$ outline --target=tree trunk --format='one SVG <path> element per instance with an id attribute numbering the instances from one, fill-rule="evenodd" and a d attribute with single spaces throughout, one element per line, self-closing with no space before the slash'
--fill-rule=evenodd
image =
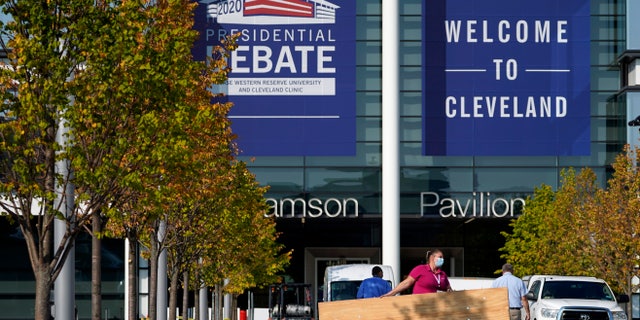
<path id="1" fill-rule="evenodd" d="M 200 294 L 199 290 L 195 290 L 194 293 L 194 319 L 196 320 L 200 320 L 204 319 L 200 313 Z"/>
<path id="2" fill-rule="evenodd" d="M 157 320 L 157 301 L 158 279 L 159 242 L 156 234 L 152 234 L 150 238 L 150 247 L 149 270 L 149 306 L 148 304 L 149 312 L 149 320 Z"/>
<path id="3" fill-rule="evenodd" d="M 101 320 L 102 303 L 101 294 L 101 239 L 97 236 L 102 230 L 101 214 L 98 210 L 92 213 L 92 271 L 91 294 L 91 314 L 92 320 Z"/>
<path id="4" fill-rule="evenodd" d="M 169 309 L 168 320 L 176 320 L 177 312 L 178 298 L 177 294 L 179 281 L 179 274 L 178 267 L 172 267 L 170 284 L 169 297 Z"/>
<path id="5" fill-rule="evenodd" d="M 131 236 L 128 237 L 129 247 L 129 254 L 127 258 L 129 267 L 128 282 L 128 310 L 127 311 L 128 315 L 127 320 L 139 320 L 138 309 L 138 264 L 138 254 L 137 249 L 138 245 L 136 237 Z"/>
<path id="6" fill-rule="evenodd" d="M 183 288 L 182 311 L 182 319 L 188 319 L 188 311 L 189 291 L 189 274 L 186 270 L 183 274 Z"/>
<path id="7" fill-rule="evenodd" d="M 222 320 L 223 316 L 223 307 L 222 309 L 223 302 L 222 287 L 222 283 L 217 283 L 214 288 L 215 300 L 215 315 L 213 319 L 211 320 Z"/>
<path id="8" fill-rule="evenodd" d="M 53 243 L 53 217 L 45 214 L 33 222 L 39 225 L 35 228 L 26 228 L 21 225 L 20 229 L 25 239 L 35 280 L 35 291 L 34 320 L 51 320 L 52 308 L 51 291 L 53 287 L 54 280 L 50 266 L 52 258 Z M 29 230 L 36 229 L 41 235 L 40 240 Z"/>
<path id="9" fill-rule="evenodd" d="M 46 263 L 42 263 L 38 261 L 37 269 L 35 273 L 35 295 L 35 309 L 34 320 L 51 320 L 51 290 L 53 283 L 50 275 L 50 271 Z"/>
<path id="10" fill-rule="evenodd" d="M 229 306 L 229 307 L 231 311 L 229 314 L 231 315 L 231 319 L 233 320 L 237 320 L 237 299 L 238 295 L 234 294 L 232 296 L 231 302 L 231 306 Z"/>

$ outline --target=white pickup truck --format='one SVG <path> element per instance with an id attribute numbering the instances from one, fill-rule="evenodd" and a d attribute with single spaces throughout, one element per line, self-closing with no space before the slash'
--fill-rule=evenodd
<path id="1" fill-rule="evenodd" d="M 545 275 L 535 275 L 528 278 L 528 289 L 527 298 L 529 303 L 532 320 L 549 320 L 553 319 L 582 320 L 628 320 L 625 311 L 617 304 L 628 302 L 630 298 L 626 295 L 622 295 L 617 299 L 608 285 L 604 280 L 593 277 Z"/>

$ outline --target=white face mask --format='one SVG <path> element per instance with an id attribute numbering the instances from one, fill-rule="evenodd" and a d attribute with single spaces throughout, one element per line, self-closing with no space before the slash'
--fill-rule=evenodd
<path id="1" fill-rule="evenodd" d="M 435 266 L 439 268 L 440 267 L 444 264 L 444 259 L 442 258 L 437 258 L 435 262 Z"/>

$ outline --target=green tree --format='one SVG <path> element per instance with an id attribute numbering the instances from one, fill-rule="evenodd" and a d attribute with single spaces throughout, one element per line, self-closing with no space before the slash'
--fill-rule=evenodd
<path id="1" fill-rule="evenodd" d="M 195 114 L 204 109 L 214 121 L 224 123 L 226 112 L 214 113 L 206 87 L 228 71 L 212 71 L 215 66 L 191 60 L 191 48 L 198 33 L 192 29 L 192 10 L 196 4 L 188 1 L 127 1 L 110 3 L 103 7 L 113 14 L 105 18 L 104 24 L 110 27 L 85 44 L 85 68 L 79 73 L 72 92 L 75 97 L 69 122 L 79 128 L 91 128 L 74 134 L 74 161 L 78 183 L 87 193 L 108 199 L 109 206 L 94 215 L 94 235 L 101 234 L 97 229 L 106 218 L 111 219 L 107 229 L 110 235 L 121 234 L 129 240 L 131 270 L 136 270 L 137 241 L 146 241 L 151 252 L 150 259 L 151 269 L 149 309 L 151 318 L 155 318 L 157 257 L 161 249 L 156 242 L 174 191 L 172 173 L 188 166 L 189 138 L 186 130 Z M 134 272 L 130 280 L 128 317 L 137 318 L 137 292 Z M 100 306 L 96 303 L 93 307 L 99 317 Z M 219 142 L 225 145 L 227 139 Z"/>
<path id="2" fill-rule="evenodd" d="M 259 187 L 253 175 L 248 170 L 243 162 L 233 161 L 227 169 L 227 174 L 211 175 L 217 179 L 211 181 L 215 187 L 208 196 L 196 198 L 189 194 L 182 194 L 179 207 L 186 210 L 181 211 L 175 210 L 169 218 L 167 233 L 164 243 L 168 253 L 170 286 L 170 319 L 176 319 L 174 310 L 177 305 L 178 280 L 180 276 L 191 275 L 192 280 L 183 282 L 184 291 L 197 290 L 203 285 L 214 286 L 225 279 L 230 279 L 229 283 L 224 289 L 225 293 L 239 294 L 248 288 L 260 286 L 277 281 L 277 273 L 283 270 L 289 260 L 289 253 L 282 251 L 282 246 L 276 242 L 275 221 L 264 216 L 268 209 L 264 197 L 265 188 Z M 207 188 L 201 184 L 198 193 L 202 193 Z M 215 273 L 210 272 L 214 265 Z M 184 203 L 189 198 L 192 202 Z M 190 288 L 187 283 L 193 284 Z"/>
<path id="3" fill-rule="evenodd" d="M 141 127 L 139 123 L 145 114 L 154 111 L 153 106 L 135 101 L 138 97 L 131 75 L 144 76 L 143 67 L 132 62 L 136 58 L 140 61 L 135 33 L 145 26 L 145 17 L 140 14 L 139 7 L 143 4 L 135 2 L 128 2 L 124 4 L 102 1 L 94 4 L 94 11 L 101 13 L 88 20 L 77 19 L 75 29 L 91 33 L 83 42 L 82 49 L 78 50 L 84 61 L 82 70 L 74 75 L 74 81 L 69 84 L 69 92 L 73 100 L 66 115 L 67 121 L 73 129 L 73 143 L 68 154 L 73 164 L 77 197 L 86 205 L 93 209 L 90 212 L 92 220 L 90 232 L 92 236 L 92 281 L 91 285 L 92 301 L 91 309 L 92 319 L 101 319 L 101 239 L 104 235 L 103 228 L 107 217 L 112 215 L 135 195 L 131 190 L 136 183 L 135 175 L 130 174 L 145 164 L 132 162 L 129 155 L 135 151 L 133 145 Z"/>
<path id="4" fill-rule="evenodd" d="M 572 169 L 563 170 L 561 185 L 555 193 L 549 186 L 544 185 L 536 189 L 533 196 L 528 201 L 522 215 L 511 223 L 512 228 L 511 232 L 502 232 L 506 239 L 502 257 L 517 266 L 517 271 L 520 275 L 539 274 L 591 275 L 605 279 L 616 291 L 629 293 L 627 283 L 632 268 L 637 262 L 640 243 L 637 234 L 640 224 L 640 178 L 637 165 L 639 160 L 637 150 L 632 151 L 627 147 L 624 152 L 617 156 L 613 165 L 613 175 L 608 179 L 606 188 L 598 187 L 596 176 L 591 169 L 586 168 L 577 173 Z"/>
<path id="5" fill-rule="evenodd" d="M 107 217 L 114 219 L 106 235 L 121 234 L 132 240 L 132 263 L 137 262 L 135 246 L 139 239 L 151 239 L 168 205 L 162 199 L 170 199 L 174 191 L 170 174 L 188 166 L 189 132 L 201 130 L 191 123 L 195 114 L 210 118 L 208 125 L 218 128 L 219 136 L 210 136 L 209 147 L 216 143 L 222 148 L 233 148 L 228 143 L 230 134 L 226 113 L 228 106 L 214 108 L 207 89 L 213 81 L 224 81 L 229 70 L 221 67 L 222 57 L 208 63 L 191 61 L 191 48 L 198 33 L 192 29 L 192 10 L 196 4 L 189 1 L 40 1 L 5 1 L 0 2 L 13 21 L 2 27 L 4 38 L 10 40 L 3 46 L 9 57 L 0 72 L 0 92 L 3 96 L 2 119 L 0 126 L 0 142 L 3 152 L 0 161 L 0 188 L 2 211 L 18 224 L 25 237 L 36 282 L 36 319 L 49 319 L 49 296 L 52 285 L 77 235 L 93 220 L 93 235 L 96 240 L 103 235 L 101 228 Z M 71 184 L 76 187 L 75 205 L 68 217 L 61 216 L 59 192 Z M 67 229 L 60 247 L 52 247 L 52 226 L 56 219 L 67 221 Z M 55 171 L 55 164 L 67 162 L 73 175 L 66 177 Z M 137 318 L 136 291 L 130 291 L 132 299 L 128 317 Z M 100 296 L 99 274 L 93 278 L 93 297 Z M 97 298 L 93 304 L 93 318 L 100 317 L 100 302 Z M 99 249 L 94 248 L 94 272 L 99 269 Z M 63 145 L 56 138 L 63 131 L 69 133 L 64 138 L 71 143 Z"/>
<path id="6" fill-rule="evenodd" d="M 110 85 L 121 86 L 126 94 L 115 97 L 117 104 L 133 111 L 120 121 L 132 123 L 137 129 L 135 133 L 121 137 L 126 149 L 119 164 L 122 179 L 117 183 L 127 196 L 117 210 L 111 211 L 107 227 L 112 234 L 126 237 L 129 241 L 131 254 L 135 255 L 137 242 L 142 243 L 147 250 L 145 256 L 150 260 L 149 318 L 156 319 L 156 291 L 158 277 L 157 270 L 158 257 L 167 245 L 171 230 L 179 228 L 185 213 L 192 211 L 191 205 L 198 206 L 197 201 L 203 194 L 213 196 L 210 191 L 215 185 L 207 186 L 198 179 L 215 179 L 206 174 L 219 175 L 223 172 L 199 171 L 205 167 L 231 161 L 232 136 L 226 116 L 230 105 L 210 102 L 213 97 L 208 89 L 212 84 L 224 81 L 228 72 L 225 62 L 225 51 L 233 49 L 234 41 L 218 51 L 216 58 L 207 62 L 193 61 L 191 51 L 197 32 L 192 29 L 192 14 L 196 3 L 187 1 L 156 1 L 152 3 L 138 3 L 130 8 L 123 4 L 122 13 L 132 16 L 124 20 L 129 23 L 117 42 L 125 44 L 121 49 L 124 53 L 117 62 L 118 75 Z M 129 317 L 136 317 L 136 291 L 134 287 L 128 289 L 131 294 Z M 205 159 L 201 150 L 206 150 L 209 157 Z M 129 259 L 131 264 L 136 260 L 134 256 Z M 110 59 L 100 55 L 97 59 Z M 129 283 L 137 283 L 133 277 Z"/>
<path id="7" fill-rule="evenodd" d="M 220 236 L 232 234 L 225 226 L 241 229 L 255 227 L 265 231 L 251 234 L 250 245 L 260 244 L 266 255 L 255 255 L 275 267 L 252 273 L 247 284 L 264 281 L 288 259 L 268 259 L 281 249 L 275 242 L 273 221 L 263 218 L 264 206 L 260 207 L 264 190 L 246 178 L 248 171 L 233 160 L 235 152 L 227 114 L 231 104 L 212 103 L 211 85 L 225 80 L 229 71 L 225 60 L 227 52 L 235 47 L 233 39 L 208 62 L 194 62 L 190 52 L 197 34 L 192 28 L 195 3 L 188 1 L 22 1 L 0 0 L 6 12 L 14 20 L 2 27 L 8 59 L 0 71 L 0 90 L 3 100 L 0 139 L 2 154 L 0 161 L 0 190 L 2 211 L 18 224 L 25 238 L 36 282 L 35 319 L 49 319 L 49 297 L 52 285 L 77 235 L 91 224 L 94 243 L 92 298 L 93 318 L 100 318 L 99 238 L 103 236 L 121 236 L 130 240 L 130 269 L 136 270 L 137 243 L 144 242 L 150 250 L 149 258 L 155 273 L 158 254 L 169 245 L 180 247 L 158 236 L 164 222 L 169 232 L 185 229 L 193 212 L 209 218 L 197 222 L 225 229 Z M 69 184 L 75 186 L 74 205 L 68 216 L 62 215 L 59 189 L 64 191 Z M 52 227 L 56 219 L 67 222 L 67 229 L 59 247 L 52 246 Z M 135 273 L 131 273 L 128 318 L 137 318 Z M 236 222 L 232 214 L 238 212 L 262 217 Z M 71 176 L 62 175 L 54 169 L 58 163 L 67 163 Z M 150 293 L 155 294 L 154 285 L 158 275 L 152 274 Z M 155 313 L 155 299 L 151 296 L 149 309 Z M 218 255 L 219 259 L 231 259 L 231 255 Z M 205 246 L 201 250 L 207 254 L 213 252 Z M 56 139 L 65 133 L 63 142 Z"/>
<path id="8" fill-rule="evenodd" d="M 512 220 L 510 224 L 512 228 L 511 233 L 505 232 L 501 234 L 506 238 L 505 245 L 499 250 L 503 252 L 502 257 L 517 267 L 514 271 L 517 274 L 521 275 L 545 273 L 545 256 L 542 247 L 547 245 L 545 242 L 552 237 L 553 234 L 548 226 L 547 220 L 553 220 L 555 216 L 553 208 L 553 203 L 555 198 L 555 194 L 551 187 L 547 185 L 543 185 L 535 190 L 533 196 L 528 198 L 522 214 L 518 219 Z"/>
<path id="9" fill-rule="evenodd" d="M 275 220 L 264 216 L 270 210 L 264 198 L 265 188 L 258 187 L 255 177 L 247 168 L 244 162 L 236 162 L 232 169 L 235 178 L 231 184 L 231 188 L 242 191 L 230 193 L 228 198 L 228 206 L 225 210 L 232 218 L 224 227 L 225 243 L 214 243 L 213 250 L 207 254 L 208 259 L 215 258 L 225 265 L 217 265 L 226 272 L 221 274 L 215 273 L 204 276 L 212 280 L 211 285 L 224 279 L 215 277 L 222 275 L 230 281 L 224 290 L 228 293 L 240 294 L 246 289 L 277 282 L 279 278 L 277 274 L 282 271 L 289 262 L 291 252 L 285 250 L 283 246 L 276 241 L 278 235 L 275 229 Z"/>
<path id="10" fill-rule="evenodd" d="M 168 203 L 164 210 L 164 221 L 167 227 L 165 236 L 156 245 L 161 250 L 167 250 L 168 273 L 170 281 L 169 319 L 176 319 L 178 280 L 183 273 L 188 273 L 189 265 L 198 261 L 210 243 L 217 241 L 216 224 L 217 213 L 214 206 L 223 207 L 227 201 L 229 192 L 245 192 L 241 189 L 229 190 L 224 186 L 236 179 L 231 169 L 236 153 L 229 121 L 226 117 L 231 103 L 211 103 L 212 96 L 208 89 L 212 84 L 217 84 L 227 76 L 218 74 L 228 71 L 225 58 L 229 56 L 227 51 L 235 49 L 235 36 L 222 43 L 226 46 L 215 48 L 214 55 L 216 59 L 209 62 L 214 76 L 210 77 L 199 86 L 188 88 L 187 95 L 189 104 L 193 105 L 195 111 L 184 127 L 186 138 L 183 153 L 184 165 L 174 167 L 163 176 L 163 180 L 169 185 L 172 191 L 163 201 Z M 151 242 L 144 245 L 152 246 Z"/>
<path id="11" fill-rule="evenodd" d="M 535 189 L 533 197 L 529 198 L 521 216 L 511 223 L 512 229 L 511 233 L 501 232 L 506 239 L 505 246 L 499 250 L 503 252 L 502 257 L 509 262 L 517 266 L 516 271 L 519 275 L 534 274 L 563 274 L 584 275 L 589 273 L 590 258 L 580 254 L 583 248 L 585 235 L 581 222 L 585 211 L 597 191 L 595 176 L 592 170 L 584 169 L 578 175 L 572 168 L 562 171 L 561 187 L 555 193 L 550 186 L 544 185 Z"/>
<path id="12" fill-rule="evenodd" d="M 228 181 L 226 199 L 223 206 L 217 206 L 216 214 L 217 228 L 213 229 L 212 237 L 214 240 L 203 254 L 201 264 L 197 266 L 199 269 L 197 283 L 201 281 L 209 287 L 213 287 L 218 297 L 225 293 L 236 295 L 240 294 L 246 289 L 254 287 L 261 287 L 267 284 L 278 282 L 279 278 L 277 274 L 289 263 L 291 252 L 284 250 L 283 246 L 277 243 L 277 234 L 275 230 L 275 220 L 264 217 L 269 208 L 264 198 L 265 188 L 259 188 L 253 174 L 249 172 L 244 162 L 236 162 L 232 169 L 234 179 Z M 221 319 L 220 308 L 214 309 L 215 319 Z"/>
<path id="13" fill-rule="evenodd" d="M 75 183 L 75 176 L 63 174 L 55 168 L 57 164 L 66 166 L 65 170 L 74 173 L 70 141 L 79 128 L 71 126 L 68 121 L 73 103 L 73 89 L 76 75 L 82 72 L 86 61 L 83 53 L 85 47 L 96 35 L 96 31 L 101 30 L 107 12 L 91 1 L 21 1 L 1 0 L 0 5 L 4 11 L 13 20 L 2 26 L 3 44 L 3 50 L 8 54 L 0 73 L 0 90 L 4 120 L 0 125 L 0 142 L 2 153 L 0 160 L 0 179 L 1 208 L 19 227 L 25 239 L 35 281 L 35 319 L 49 319 L 50 311 L 49 301 L 52 286 L 73 247 L 75 239 L 89 221 L 92 210 L 98 210 L 105 204 L 88 195 L 75 196 L 73 209 L 63 211 L 61 206 L 67 199 L 67 194 L 60 192 Z M 53 244 L 53 226 L 55 220 L 62 221 L 67 225 L 60 244 Z"/>

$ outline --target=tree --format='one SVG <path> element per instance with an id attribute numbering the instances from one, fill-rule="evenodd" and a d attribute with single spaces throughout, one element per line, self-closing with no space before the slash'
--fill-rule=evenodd
<path id="1" fill-rule="evenodd" d="M 501 234 L 506 238 L 505 245 L 499 250 L 504 252 L 501 256 L 517 267 L 514 272 L 521 275 L 546 273 L 544 259 L 549 256 L 543 252 L 549 250 L 546 240 L 552 238 L 553 232 L 548 226 L 547 219 L 552 220 L 556 217 L 553 205 L 555 194 L 551 187 L 547 185 L 543 185 L 535 189 L 533 197 L 527 198 L 526 205 L 523 210 L 523 214 L 517 219 L 511 221 L 510 225 L 512 228 L 511 233 L 505 232 Z M 546 246 L 548 249 L 541 249 Z"/>
<path id="2" fill-rule="evenodd" d="M 76 29 L 91 33 L 86 38 L 80 51 L 84 62 L 81 72 L 74 73 L 74 81 L 69 84 L 69 93 L 73 98 L 73 103 L 69 105 L 66 120 L 73 129 L 73 142 L 68 153 L 72 162 L 75 178 L 74 183 L 77 195 L 84 205 L 90 208 L 91 226 L 88 231 L 92 237 L 92 319 L 101 319 L 101 239 L 104 235 L 103 228 L 110 211 L 116 210 L 134 194 L 126 187 L 127 173 L 134 169 L 132 164 L 126 162 L 126 155 L 130 153 L 132 137 L 137 135 L 137 117 L 147 112 L 142 104 L 131 103 L 136 95 L 135 91 L 126 86 L 128 74 L 131 70 L 131 64 L 126 61 L 126 57 L 134 57 L 135 42 L 134 31 L 144 25 L 143 17 L 138 14 L 135 2 L 120 6 L 104 1 L 95 3 L 94 11 L 101 13 L 88 20 L 76 20 Z"/>
<path id="3" fill-rule="evenodd" d="M 0 72 L 0 93 L 2 97 L 2 110 L 5 120 L 0 123 L 0 143 L 3 152 L 0 161 L 0 207 L 19 227 L 25 239 L 35 280 L 35 319 L 49 319 L 50 311 L 49 301 L 52 286 L 66 260 L 76 238 L 90 219 L 90 212 L 100 207 L 100 203 L 88 203 L 89 197 L 76 197 L 74 206 L 68 212 L 60 207 L 67 200 L 66 194 L 59 192 L 74 183 L 75 176 L 61 174 L 56 168 L 56 164 L 66 164 L 68 172 L 73 172 L 70 147 L 68 143 L 77 128 L 73 128 L 65 121 L 68 117 L 73 100 L 72 83 L 84 64 L 83 46 L 94 37 L 93 31 L 100 30 L 104 12 L 96 7 L 93 1 L 23 1 L 1 0 L 0 5 L 13 20 L 2 27 L 3 39 L 9 39 L 2 46 L 8 57 Z M 66 228 L 59 244 L 52 243 L 53 223 L 57 220 L 65 222 Z M 91 29 L 84 28 L 91 22 L 95 23 Z"/>
<path id="4" fill-rule="evenodd" d="M 187 130 L 191 137 L 189 141 L 188 166 L 175 170 L 170 174 L 172 187 L 174 191 L 170 200 L 171 204 L 167 209 L 165 217 L 167 226 L 166 235 L 158 245 L 167 250 L 168 274 L 170 281 L 169 319 L 176 319 L 178 281 L 181 275 L 188 274 L 189 266 L 199 261 L 208 246 L 213 242 L 218 241 L 216 229 L 220 226 L 215 223 L 217 216 L 217 212 L 211 208 L 216 205 L 224 205 L 228 193 L 224 190 L 227 183 L 235 179 L 231 170 L 232 159 L 235 155 L 228 123 L 218 121 L 208 112 L 200 112 L 191 121 L 192 127 Z M 221 114 L 225 114 L 231 104 L 215 104 L 215 109 L 219 110 Z M 185 293 L 190 289 L 185 282 Z M 206 98 L 206 93 L 199 95 Z M 235 193 L 243 190 L 234 190 Z"/>
<path id="5" fill-rule="evenodd" d="M 557 274 L 597 276 L 606 280 L 616 291 L 629 293 L 627 283 L 630 272 L 639 259 L 640 242 L 637 235 L 640 225 L 640 177 L 637 166 L 639 158 L 637 150 L 631 151 L 627 145 L 623 153 L 617 156 L 613 166 L 613 175 L 608 179 L 607 188 L 598 188 L 595 174 L 588 168 L 582 169 L 577 175 L 573 169 L 564 170 L 560 188 L 555 192 L 548 186 L 543 185 L 535 190 L 533 197 L 529 199 L 522 215 L 511 223 L 512 232 L 502 232 L 506 239 L 505 246 L 501 249 L 503 258 L 517 266 L 518 274 Z"/>
<path id="6" fill-rule="evenodd" d="M 225 123 L 226 110 L 218 113 L 211 111 L 210 95 L 205 89 L 228 70 L 213 70 L 218 65 L 192 61 L 190 50 L 198 33 L 192 29 L 192 10 L 196 4 L 189 1 L 127 1 L 97 4 L 109 15 L 103 15 L 105 29 L 85 43 L 81 53 L 86 61 L 81 72 L 75 75 L 76 81 L 69 87 L 74 99 L 68 121 L 75 128 L 72 158 L 79 188 L 89 197 L 102 199 L 100 210 L 94 210 L 94 236 L 102 236 L 99 227 L 109 219 L 113 220 L 106 233 L 113 236 L 119 230 L 129 241 L 131 270 L 136 270 L 138 240 L 157 238 L 167 201 L 172 198 L 171 173 L 189 165 L 185 154 L 189 149 L 185 129 L 199 109 L 206 109 L 213 122 Z M 127 311 L 130 318 L 137 317 L 137 289 L 129 288 L 131 309 Z M 157 279 L 153 273 L 150 304 L 151 318 L 155 316 L 154 284 Z M 152 245 L 152 272 L 156 271 L 158 246 Z M 94 317 L 99 318 L 100 307 L 98 301 L 93 305 Z M 87 29 L 92 29 L 91 21 L 85 22 Z M 99 296 L 99 290 L 95 289 L 94 297 Z M 136 282 L 134 277 L 130 283 L 134 287 Z M 100 267 L 96 264 L 93 272 Z"/>
<path id="7" fill-rule="evenodd" d="M 589 274 L 591 260 L 584 255 L 580 255 L 585 240 L 585 231 L 581 228 L 584 214 L 592 200 L 597 190 L 595 176 L 591 169 L 584 169 L 578 174 L 572 169 L 564 170 L 561 174 L 562 178 L 560 187 L 555 193 L 550 187 L 544 185 L 536 189 L 533 197 L 528 200 L 522 216 L 512 222 L 512 233 L 502 232 L 507 241 L 501 251 L 506 252 L 501 256 L 509 262 L 518 265 L 517 272 L 521 274 L 565 274 L 584 275 Z"/>
<path id="8" fill-rule="evenodd" d="M 192 28 L 192 10 L 196 4 L 189 1 L 44 1 L 40 2 L 3 0 L 2 6 L 14 20 L 2 28 L 9 42 L 3 45 L 9 57 L 0 77 L 0 92 L 3 96 L 2 119 L 0 126 L 0 142 L 3 152 L 0 161 L 0 187 L 2 211 L 18 224 L 25 237 L 36 282 L 36 319 L 49 319 L 49 296 L 51 287 L 78 233 L 87 227 L 97 239 L 104 234 L 100 229 L 106 218 L 113 218 L 122 227 L 108 229 L 106 234 L 124 233 L 135 247 L 139 238 L 149 237 L 163 213 L 163 200 L 172 191 L 167 173 L 188 165 L 184 157 L 189 135 L 184 131 L 195 113 L 208 113 L 214 125 L 228 128 L 225 109 L 212 108 L 208 85 L 225 78 L 228 70 L 220 67 L 221 58 L 209 64 L 192 61 L 190 51 L 197 34 Z M 61 215 L 59 191 L 71 184 L 76 185 L 75 206 L 67 218 Z M 52 226 L 56 219 L 67 221 L 68 226 L 60 246 L 52 247 Z M 72 175 L 67 177 L 55 172 L 55 164 L 66 162 Z M 93 301 L 94 318 L 100 316 L 100 300 Z M 99 279 L 96 275 L 92 294 L 99 297 Z M 67 145 L 55 139 L 64 130 Z M 94 256 L 94 272 L 99 266 L 98 256 Z M 128 317 L 136 317 L 134 310 Z M 88 224 L 93 220 L 93 231 Z"/>
<path id="9" fill-rule="evenodd" d="M 639 262 L 640 242 L 638 231 L 640 227 L 640 174 L 638 170 L 638 149 L 632 150 L 627 146 L 624 153 L 618 154 L 613 165 L 613 175 L 608 181 L 606 189 L 600 189 L 587 209 L 582 221 L 585 231 L 585 244 L 583 248 L 583 255 L 590 257 L 591 262 L 590 271 L 594 274 L 607 280 L 616 291 L 631 294 L 628 285 L 628 281 L 634 266 Z"/>
<path id="10" fill-rule="evenodd" d="M 264 216 L 269 209 L 263 196 L 266 189 L 258 187 L 254 175 L 249 172 L 244 162 L 236 162 L 232 169 L 235 179 L 228 182 L 226 202 L 216 210 L 217 227 L 213 238 L 219 240 L 212 243 L 203 254 L 199 272 L 200 278 L 195 280 L 196 284 L 202 282 L 208 286 L 214 288 L 215 294 L 219 297 L 224 293 L 238 295 L 248 288 L 259 287 L 275 282 L 279 279 L 277 275 L 289 262 L 291 252 L 287 251 L 276 241 L 278 235 L 275 231 L 275 221 Z M 220 310 L 214 310 L 217 314 L 213 319 L 220 319 Z"/>
<path id="11" fill-rule="evenodd" d="M 283 247 L 276 242 L 275 224 L 273 220 L 264 216 L 268 209 L 263 196 L 265 188 L 258 187 L 254 177 L 242 162 L 232 162 L 227 175 L 217 175 L 215 193 L 212 197 L 206 197 L 183 207 L 191 209 L 180 213 L 184 216 L 174 221 L 169 218 L 167 233 L 164 244 L 168 252 L 170 287 L 170 319 L 175 319 L 175 309 L 177 305 L 178 279 L 185 274 L 193 276 L 191 289 L 185 283 L 183 288 L 186 293 L 189 289 L 198 290 L 204 283 L 213 286 L 224 279 L 230 279 L 229 285 L 225 288 L 225 292 L 238 294 L 249 288 L 277 281 L 276 274 L 284 268 L 289 260 L 289 254 L 281 252 Z M 206 271 L 212 265 L 217 265 L 216 274 L 213 279 Z"/>
<path id="12" fill-rule="evenodd" d="M 124 123 L 132 122 L 137 129 L 134 135 L 122 137 L 124 145 L 130 145 L 120 162 L 123 173 L 118 185 L 129 195 L 119 208 L 109 215 L 108 228 L 112 234 L 126 237 L 132 246 L 139 242 L 143 243 L 148 250 L 146 256 L 150 262 L 150 280 L 149 317 L 154 320 L 156 308 L 155 289 L 158 277 L 157 270 L 158 255 L 166 248 L 166 240 L 170 231 L 182 222 L 183 214 L 192 210 L 191 205 L 204 194 L 210 196 L 215 184 L 194 183 L 189 179 L 215 179 L 206 173 L 218 175 L 224 174 L 224 166 L 214 173 L 199 171 L 204 167 L 231 161 L 231 152 L 234 148 L 231 142 L 233 136 L 226 116 L 231 104 L 212 103 L 213 96 L 209 89 L 212 84 L 224 81 L 229 71 L 225 59 L 228 50 L 234 49 L 235 43 L 232 39 L 223 47 L 217 49 L 215 58 L 207 62 L 193 61 L 191 51 L 197 32 L 192 29 L 192 12 L 196 4 L 189 1 L 157 1 L 133 8 L 126 13 L 142 19 L 125 19 L 136 23 L 126 27 L 122 42 L 133 41 L 122 50 L 127 53 L 118 60 L 117 69 L 122 75 L 114 80 L 121 82 L 107 85 L 124 86 L 123 91 L 135 94 L 116 97 L 116 102 L 133 111 L 126 113 L 127 117 L 119 120 Z M 135 301 L 130 302 L 129 317 L 136 317 Z M 128 288 L 133 300 L 136 295 L 134 288 Z M 201 160 L 203 149 L 209 157 Z M 132 247 L 131 251 L 134 255 L 136 250 Z"/>
<path id="13" fill-rule="evenodd" d="M 151 250 L 151 263 L 169 242 L 158 238 L 161 222 L 171 222 L 168 230 L 179 228 L 185 212 L 206 212 L 220 225 L 235 226 L 229 208 L 258 215 L 264 209 L 255 207 L 264 190 L 243 178 L 248 173 L 232 161 L 235 153 L 227 114 L 230 104 L 212 103 L 211 84 L 224 82 L 229 71 L 225 60 L 227 52 L 234 49 L 235 41 L 231 40 L 208 62 L 193 61 L 191 51 L 197 32 L 192 29 L 194 3 L 190 1 L 67 1 L 43 2 L 0 0 L 6 11 L 14 20 L 2 29 L 9 42 L 3 45 L 9 60 L 0 71 L 0 90 L 3 100 L 0 140 L 3 152 L 0 161 L 0 190 L 2 211 L 18 224 L 25 237 L 36 282 L 36 319 L 48 319 L 50 290 L 78 233 L 88 229 L 94 237 L 92 318 L 100 318 L 99 238 L 103 236 L 123 236 L 129 239 L 131 269 L 136 270 L 136 246 L 140 240 Z M 265 229 L 265 233 L 253 234 L 255 240 L 271 253 L 278 251 L 272 220 L 245 220 Z M 60 190 L 66 190 L 68 185 L 75 185 L 74 205 L 67 217 L 63 215 L 59 205 L 64 203 Z M 64 239 L 58 247 L 52 247 L 52 226 L 56 219 L 67 222 Z M 247 208 L 237 203 L 222 210 L 226 201 L 239 198 L 235 190 L 241 190 L 250 201 Z M 131 309 L 127 311 L 129 318 L 137 318 L 136 289 L 129 288 Z M 63 175 L 55 171 L 56 163 L 67 163 L 70 176 Z M 231 184 L 241 173 L 244 186 Z M 203 178 L 194 185 L 188 179 Z M 264 268 L 265 274 L 273 272 L 273 268 Z"/>

